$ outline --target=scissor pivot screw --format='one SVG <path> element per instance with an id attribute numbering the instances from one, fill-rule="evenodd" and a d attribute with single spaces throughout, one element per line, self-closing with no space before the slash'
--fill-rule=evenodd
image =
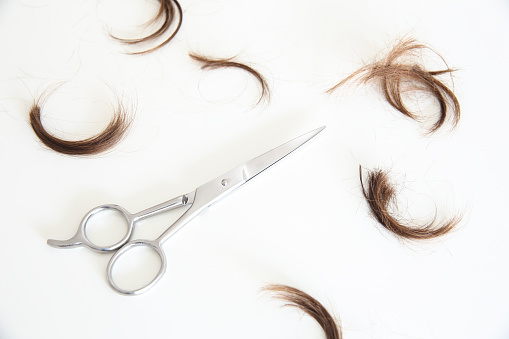
<path id="1" fill-rule="evenodd" d="M 221 181 L 221 185 L 223 186 L 227 186 L 228 182 L 226 179 L 224 179 Z"/>

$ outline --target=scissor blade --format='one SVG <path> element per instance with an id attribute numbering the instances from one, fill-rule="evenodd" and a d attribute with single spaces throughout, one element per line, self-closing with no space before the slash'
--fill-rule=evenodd
<path id="1" fill-rule="evenodd" d="M 185 213 L 156 240 L 161 244 L 163 243 L 179 230 L 184 225 L 191 220 L 206 207 L 211 205 L 245 183 L 277 162 L 308 141 L 324 129 L 326 127 L 320 127 L 296 138 L 269 151 L 229 171 L 197 188 L 188 203 L 192 205 Z"/>
<path id="2" fill-rule="evenodd" d="M 325 128 L 325 126 L 323 126 L 300 136 L 265 153 L 251 160 L 244 164 L 244 179 L 248 181 L 274 164 L 301 146 L 315 136 Z"/>
<path id="3" fill-rule="evenodd" d="M 300 136 L 277 147 L 233 169 L 219 177 L 197 188 L 194 205 L 189 211 L 198 213 L 204 207 L 209 206 L 253 178 L 298 148 L 322 131 L 326 127 L 323 126 Z"/>

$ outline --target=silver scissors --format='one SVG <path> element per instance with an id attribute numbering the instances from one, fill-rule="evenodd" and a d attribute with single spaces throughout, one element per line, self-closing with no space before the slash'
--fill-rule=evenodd
<path id="1" fill-rule="evenodd" d="M 180 229 L 206 208 L 268 168 L 305 143 L 323 130 L 324 126 L 300 136 L 269 151 L 235 168 L 197 188 L 193 191 L 137 213 L 132 214 L 120 206 L 111 204 L 95 207 L 84 216 L 75 235 L 71 239 L 63 241 L 51 239 L 47 241 L 48 245 L 58 248 L 70 248 L 83 246 L 97 252 L 109 252 L 116 251 L 109 261 L 107 269 L 108 280 L 112 288 L 121 294 L 132 295 L 138 295 L 145 292 L 156 284 L 166 271 L 166 257 L 161 246 Z M 147 284 L 137 289 L 127 290 L 118 286 L 113 279 L 112 271 L 115 264 L 120 257 L 132 248 L 143 246 L 150 248 L 156 252 L 160 259 L 160 268 L 156 276 Z M 123 215 L 127 224 L 127 231 L 123 239 L 113 245 L 102 247 L 95 244 L 88 238 L 86 231 L 88 222 L 91 217 L 105 210 L 114 210 Z M 136 222 L 154 215 L 187 205 L 192 205 L 186 212 L 155 240 L 130 240 Z"/>

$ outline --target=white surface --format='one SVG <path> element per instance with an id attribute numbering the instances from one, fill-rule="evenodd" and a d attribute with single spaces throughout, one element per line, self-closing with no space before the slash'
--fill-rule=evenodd
<path id="1" fill-rule="evenodd" d="M 259 292 L 266 283 L 283 283 L 301 288 L 321 301 L 342 320 L 344 338 L 509 338 L 509 248 L 507 152 L 509 53 L 509 2 L 418 1 L 182 0 L 184 23 L 174 42 L 153 54 L 138 56 L 125 55 L 126 48 L 110 40 L 107 30 L 126 36 L 139 31 L 157 8 L 156 0 L 50 1 L 0 1 L 0 152 L 1 156 L 0 297 L 0 338 L 321 338 L 320 328 L 310 319 Z M 202 214 L 164 245 L 169 259 L 168 273 L 154 289 L 139 297 L 118 296 L 107 284 L 105 272 L 109 257 L 85 249 L 59 250 L 45 245 L 48 238 L 65 239 L 73 235 L 83 214 L 96 205 L 113 202 L 135 212 L 188 191 L 239 164 L 298 135 L 325 124 L 328 129 L 297 152 Z M 423 138 L 423 129 L 390 108 L 372 87 L 349 88 L 329 97 L 324 91 L 366 61 L 380 54 L 387 44 L 406 33 L 435 47 L 455 69 L 455 89 L 462 106 L 462 118 L 457 131 Z M 429 218 L 435 210 L 465 213 L 461 229 L 446 238 L 427 244 L 403 245 L 371 220 L 359 187 L 358 166 L 391 168 L 412 214 Z M 98 132 L 109 120 L 113 94 L 137 108 L 134 128 L 112 153 L 94 158 L 65 157 L 41 146 L 28 124 L 28 111 L 31 101 L 51 85 L 66 81 L 48 100 L 43 121 L 49 130 L 69 138 L 80 138 Z M 253 108 L 260 88 L 250 76 L 236 70 L 203 71 L 186 56 L 190 50 L 216 57 L 236 56 L 269 77 L 273 101 Z M 154 238 L 179 214 L 172 213 L 141 224 L 134 236 Z"/>

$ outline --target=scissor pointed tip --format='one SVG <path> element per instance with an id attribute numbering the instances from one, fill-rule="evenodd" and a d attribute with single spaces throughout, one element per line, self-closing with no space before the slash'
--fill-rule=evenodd
<path id="1" fill-rule="evenodd" d="M 314 137 L 326 127 L 322 126 L 306 133 L 273 149 L 247 162 L 244 166 L 243 171 L 243 176 L 247 181 L 257 175 L 295 150 Z"/>
<path id="2" fill-rule="evenodd" d="M 297 139 L 304 138 L 302 137 L 308 136 L 308 140 L 312 138 L 316 135 L 322 131 L 327 127 L 325 126 L 321 126 L 300 136 L 300 137 L 295 138 L 294 140 Z"/>
<path id="3" fill-rule="evenodd" d="M 313 133 L 314 135 L 312 136 L 316 135 L 322 131 L 326 128 L 326 126 L 322 126 L 308 133 Z"/>

